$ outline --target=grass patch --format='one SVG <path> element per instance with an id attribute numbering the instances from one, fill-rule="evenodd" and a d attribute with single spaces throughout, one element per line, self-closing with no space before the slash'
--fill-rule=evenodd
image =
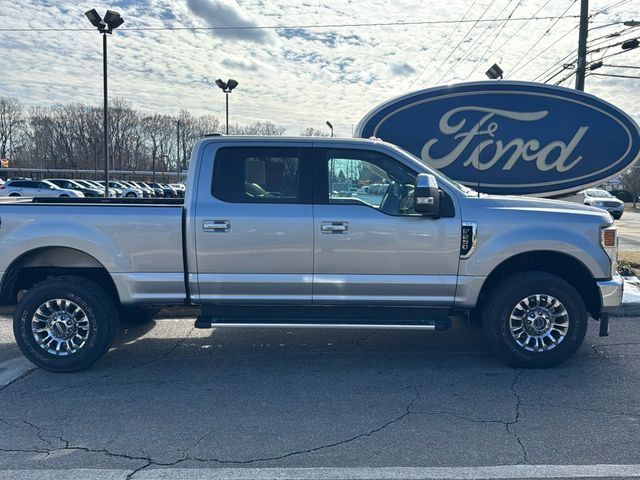
<path id="1" fill-rule="evenodd" d="M 630 267 L 640 269 L 640 251 L 620 251 L 618 257 L 619 261 L 623 261 L 628 263 Z"/>

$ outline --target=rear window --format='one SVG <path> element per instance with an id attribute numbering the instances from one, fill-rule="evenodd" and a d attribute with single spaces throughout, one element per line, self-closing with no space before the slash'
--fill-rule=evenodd
<path id="1" fill-rule="evenodd" d="M 212 188 L 213 196 L 224 201 L 234 203 L 311 203 L 310 149 L 301 148 L 279 147 L 227 147 L 218 150 L 215 158 Z"/>

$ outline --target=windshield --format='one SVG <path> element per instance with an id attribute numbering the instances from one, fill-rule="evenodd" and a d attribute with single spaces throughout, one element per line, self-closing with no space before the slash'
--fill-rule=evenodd
<path id="1" fill-rule="evenodd" d="M 589 190 L 586 192 L 588 196 L 592 197 L 607 198 L 613 198 L 613 194 L 612 196 L 609 192 L 602 190 Z"/>
<path id="2" fill-rule="evenodd" d="M 391 147 L 399 152 L 405 156 L 427 168 L 429 172 L 430 172 L 439 179 L 445 180 L 443 181 L 449 184 L 460 191 L 467 196 L 477 196 L 478 192 L 471 188 L 467 187 L 467 186 L 448 177 L 441 172 L 436 170 L 431 167 L 425 162 L 422 159 L 403 149 L 402 148 L 392 144 L 387 144 Z"/>

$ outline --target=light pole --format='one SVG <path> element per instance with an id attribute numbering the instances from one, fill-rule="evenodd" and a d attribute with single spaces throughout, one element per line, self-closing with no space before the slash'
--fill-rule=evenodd
<path id="1" fill-rule="evenodd" d="M 232 91 L 234 89 L 238 86 L 238 82 L 234 79 L 230 79 L 226 82 L 222 81 L 221 79 L 217 79 L 215 82 L 218 87 L 222 89 L 222 90 L 226 95 L 226 134 L 229 135 L 229 95 Z"/>
<path id="2" fill-rule="evenodd" d="M 108 151 L 108 129 L 107 72 L 107 34 L 112 34 L 112 31 L 124 23 L 124 21 L 118 12 L 107 10 L 103 20 L 96 10 L 92 9 L 84 13 L 94 27 L 95 26 L 103 36 L 103 92 L 104 110 L 103 114 L 104 146 L 104 164 L 105 198 L 109 198 L 109 174 Z"/>
<path id="3" fill-rule="evenodd" d="M 333 125 L 328 121 L 326 121 L 326 125 L 330 128 L 330 132 L 331 132 L 330 136 L 333 137 L 334 135 Z"/>

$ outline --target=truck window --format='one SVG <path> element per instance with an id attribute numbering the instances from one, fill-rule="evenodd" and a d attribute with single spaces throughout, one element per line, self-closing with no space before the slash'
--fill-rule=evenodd
<path id="1" fill-rule="evenodd" d="M 413 192 L 416 174 L 401 163 L 383 154 L 371 151 L 351 149 L 326 149 L 323 153 L 323 168 L 327 173 L 327 183 L 328 189 L 326 199 L 329 204 L 358 204 L 372 207 L 391 215 L 413 215 Z"/>
<path id="2" fill-rule="evenodd" d="M 310 170 L 310 150 L 301 148 L 255 147 L 228 147 L 217 150 L 214 162 L 212 189 L 213 196 L 224 201 L 234 203 L 311 203 Z"/>

